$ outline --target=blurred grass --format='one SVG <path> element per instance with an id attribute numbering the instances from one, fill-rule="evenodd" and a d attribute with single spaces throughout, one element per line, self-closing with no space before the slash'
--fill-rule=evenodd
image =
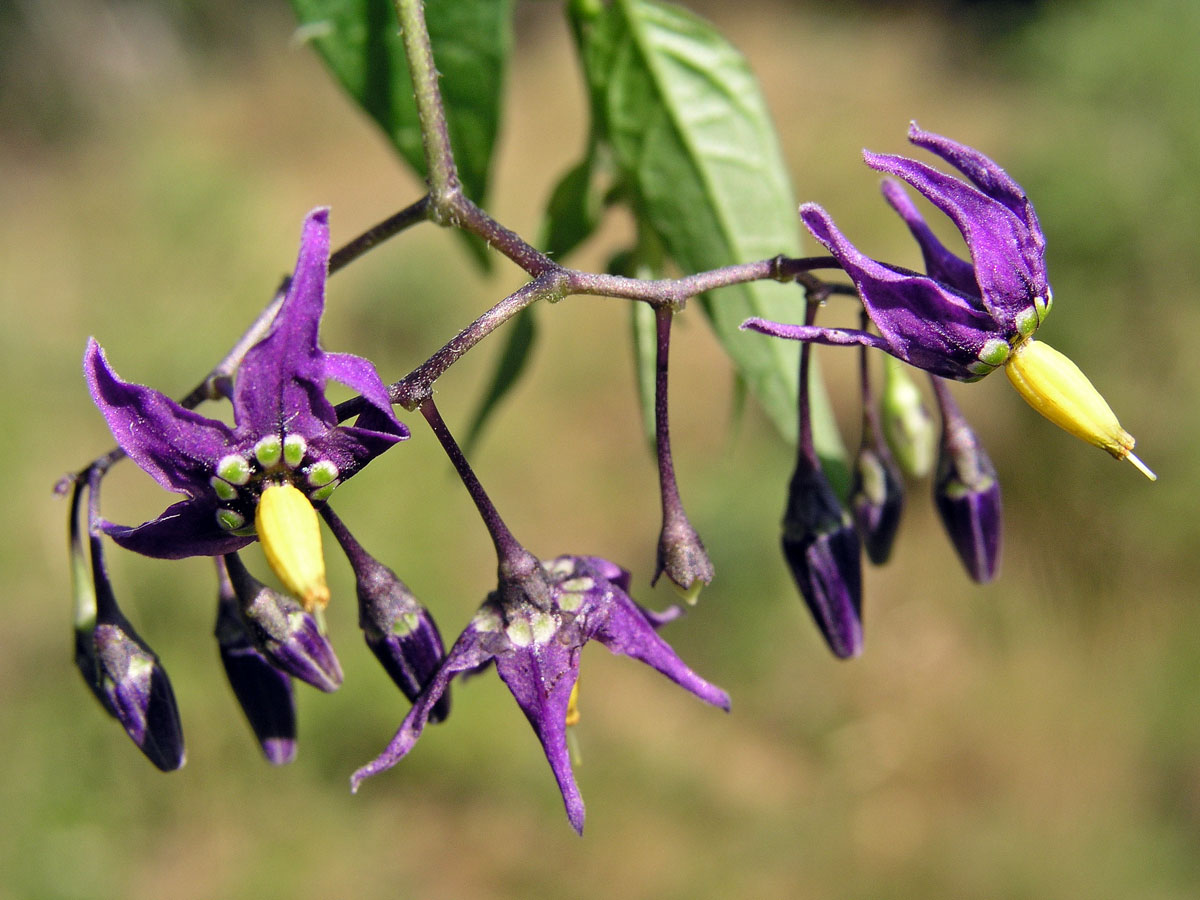
<path id="1" fill-rule="evenodd" d="M 218 4 L 202 22 L 174 5 L 93 5 L 80 1 L 0 16 L 8 40 L 1 86 L 0 365 L 7 384 L 0 447 L 12 494 L 0 549 L 7 603 L 0 638 L 0 898 L 191 897 L 813 897 L 1187 898 L 1200 893 L 1200 608 L 1196 607 L 1197 483 L 1196 248 L 1200 243 L 1198 10 L 1186 1 L 1049 3 L 1001 32 L 923 7 L 854 7 L 854 21 L 822 4 L 699 4 L 751 58 L 777 118 L 800 198 L 821 202 L 869 253 L 916 266 L 907 234 L 886 212 L 858 150 L 902 151 L 908 119 L 986 149 L 1030 191 L 1047 233 L 1057 310 L 1041 333 L 1093 376 L 1162 478 L 1155 487 L 1037 418 L 998 380 L 959 390 L 1004 479 L 1008 526 L 1001 580 L 978 589 L 961 574 L 919 484 L 892 564 L 868 573 L 866 656 L 837 665 L 819 643 L 776 552 L 789 455 L 757 414 L 730 430 L 726 363 L 698 322 L 681 321 L 673 378 L 675 443 L 685 498 L 720 573 L 695 612 L 667 633 L 683 657 L 735 697 L 729 717 L 704 708 L 649 671 L 591 648 L 584 656 L 581 785 L 590 810 L 585 839 L 573 837 L 535 740 L 499 682 L 484 677 L 455 692 L 456 713 L 395 770 L 349 796 L 345 778 L 385 744 L 405 708 L 356 636 L 350 574 L 334 559 L 332 626 L 348 680 L 338 695 L 301 692 L 301 757 L 283 771 L 262 763 L 221 676 L 211 637 L 213 585 L 204 561 L 167 563 L 110 554 L 119 598 L 172 673 L 189 742 L 189 765 L 169 778 L 152 770 L 83 689 L 71 663 L 62 505 L 49 496 L 55 478 L 110 445 L 78 373 L 85 336 L 96 334 L 122 376 L 180 394 L 220 355 L 291 265 L 303 212 L 330 203 L 339 242 L 412 200 L 419 190 L 305 50 L 293 48 L 283 8 Z M 536 553 L 597 552 L 632 566 L 639 597 L 662 604 L 670 594 L 646 589 L 658 523 L 653 468 L 641 441 L 619 302 L 578 299 L 542 311 L 543 340 L 531 374 L 479 446 L 477 469 L 516 532 Z M 488 543 L 434 444 L 416 422 L 414 439 L 338 492 L 338 510 L 368 547 L 400 571 L 453 635 L 491 585 Z M 395 378 L 520 279 L 508 266 L 482 282 L 451 237 L 426 225 L 370 255 L 332 281 L 324 344 L 370 356 Z M 523 4 L 494 211 L 523 234 L 536 231 L 538 205 L 582 146 L 582 97 L 555 4 Z M 156 515 L 168 498 L 128 466 L 106 488 L 106 513 L 123 522 Z M 438 399 L 449 422 L 465 423 L 488 368 L 483 348 L 444 378 Z M 856 439 L 850 357 L 823 352 L 851 444 Z M 598 266 L 628 233 L 614 220 L 581 265 Z"/>

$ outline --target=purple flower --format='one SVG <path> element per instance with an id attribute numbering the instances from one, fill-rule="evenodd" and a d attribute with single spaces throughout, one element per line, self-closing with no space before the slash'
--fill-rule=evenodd
<path id="1" fill-rule="evenodd" d="M 789 325 L 751 318 L 743 326 L 777 336 L 829 344 L 860 344 L 881 349 L 912 365 L 949 379 L 974 381 L 1006 362 L 1012 347 L 1028 338 L 1044 319 L 1052 303 L 1044 259 L 1045 241 L 1035 213 L 1022 188 L 990 159 L 967 146 L 921 130 L 914 123 L 909 130 L 909 141 L 938 155 L 959 170 L 970 183 L 904 157 L 863 152 L 868 166 L 905 180 L 951 218 L 962 233 L 973 261 L 961 260 L 939 243 L 898 184 L 885 181 L 884 195 L 905 220 L 922 248 L 928 270 L 926 275 L 870 259 L 851 244 L 821 207 L 811 203 L 801 206 L 802 221 L 851 278 L 879 335 L 858 330 Z"/>
<path id="2" fill-rule="evenodd" d="M 273 566 L 291 589 L 287 576 L 275 558 L 287 547 L 269 546 L 261 526 L 255 529 L 262 495 L 272 493 L 282 499 L 271 504 L 293 514 L 297 496 L 307 499 L 299 506 L 324 503 L 334 488 L 409 433 L 394 416 L 385 386 L 370 362 L 352 355 L 323 352 L 317 342 L 329 256 L 328 209 L 311 212 L 304 222 L 299 258 L 284 299 L 268 334 L 247 351 L 238 369 L 232 391 L 234 428 L 186 409 L 158 391 L 122 380 L 113 372 L 96 340 L 90 340 L 83 362 L 89 389 L 122 450 L 165 488 L 187 496 L 153 520 L 132 528 L 103 521 L 100 526 L 121 546 L 152 557 L 170 558 L 231 553 L 259 537 Z M 338 425 L 335 409 L 323 394 L 327 379 L 333 379 L 360 393 L 369 405 L 353 427 Z M 307 604 L 323 602 L 323 565 L 320 585 L 299 591 Z M 304 527 L 319 536 L 314 515 Z"/>
<path id="3" fill-rule="evenodd" d="M 492 662 L 539 738 L 556 779 L 572 826 L 581 834 L 585 808 L 574 778 L 566 742 L 568 706 L 579 675 L 579 653 L 588 641 L 597 640 L 613 652 L 641 660 L 708 703 L 729 710 L 728 694 L 694 674 L 654 630 L 664 620 L 642 609 L 626 593 L 627 573 L 615 564 L 592 557 L 562 556 L 525 575 L 502 581 L 461 634 L 381 755 L 352 775 L 352 788 L 356 790 L 362 781 L 393 766 L 412 749 L 432 711 L 456 674 L 474 671 Z"/>

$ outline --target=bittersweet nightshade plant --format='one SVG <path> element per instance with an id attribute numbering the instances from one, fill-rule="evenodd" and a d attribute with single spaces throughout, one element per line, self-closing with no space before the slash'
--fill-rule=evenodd
<path id="1" fill-rule="evenodd" d="M 728 711 L 730 704 L 728 695 L 693 672 L 655 631 L 662 619 L 648 613 L 631 599 L 619 582 L 629 580 L 614 563 L 592 557 L 562 556 L 501 581 L 463 631 L 381 755 L 352 775 L 352 787 L 356 792 L 362 781 L 394 766 L 413 748 L 431 713 L 455 676 L 492 664 L 534 729 L 557 781 L 571 825 L 581 834 L 584 822 L 584 804 L 573 774 L 566 736 L 568 707 L 579 676 L 580 653 L 587 642 L 596 640 L 612 652 L 642 661 L 705 701 Z"/>
<path id="2" fill-rule="evenodd" d="M 188 496 L 155 519 L 133 528 L 103 521 L 100 527 L 121 546 L 152 557 L 171 558 L 232 553 L 257 538 L 264 539 L 268 560 L 279 576 L 308 606 L 323 605 L 328 598 L 317 538 L 315 560 L 308 547 L 317 522 L 304 520 L 300 535 L 291 533 L 292 512 L 326 502 L 333 490 L 394 444 L 408 437 L 407 428 L 395 418 L 385 387 L 371 363 L 357 356 L 321 351 L 316 339 L 323 308 L 329 252 L 328 210 L 318 208 L 305 219 L 297 266 L 269 334 L 246 352 L 231 390 L 235 427 L 190 411 L 156 390 L 121 380 L 111 369 L 99 344 L 91 339 L 83 362 L 91 393 L 122 450 L 165 488 Z M 358 391 L 369 406 L 354 426 L 342 426 L 324 393 L 328 378 Z M 261 533 L 264 505 L 273 509 L 277 497 L 286 508 L 278 540 Z M 306 542 L 300 575 L 287 562 L 287 545 L 292 539 Z"/>
<path id="3" fill-rule="evenodd" d="M 650 612 L 633 601 L 630 572 L 597 556 L 563 556 L 541 564 L 511 534 L 436 407 L 433 386 L 456 362 L 503 325 L 514 324 L 472 434 L 521 374 L 535 344 L 535 310 L 572 295 L 599 295 L 643 303 L 632 318 L 639 382 L 657 458 L 662 515 L 653 580 L 665 574 L 691 601 L 715 577 L 712 563 L 680 500 L 668 427 L 667 369 L 671 323 L 695 298 L 739 376 L 786 437 L 800 433 L 782 524 L 783 559 L 832 653 L 846 659 L 862 652 L 862 548 L 874 563 L 888 558 L 904 493 L 881 432 L 907 475 L 924 478 L 933 464 L 935 428 L 904 363 L 933 373 L 944 423 L 934 500 L 972 577 L 984 582 L 995 573 L 1000 525 L 996 474 L 938 378 L 973 381 L 1002 366 L 1025 399 L 1063 428 L 1142 468 L 1131 439 L 1074 364 L 1032 337 L 1052 305 L 1041 228 L 1024 191 L 991 160 L 963 144 L 911 127 L 909 138 L 962 173 L 954 177 L 902 156 L 866 154 L 867 164 L 887 175 L 883 196 L 909 227 L 924 256 L 924 274 L 871 259 L 851 244 L 819 205 L 801 205 L 799 218 L 832 255 L 799 259 L 795 205 L 766 110 L 745 60 L 709 24 L 677 7 L 647 0 L 565 4 L 587 83 L 592 121 L 584 157 L 552 191 L 540 250 L 480 208 L 499 119 L 510 4 L 393 0 L 398 23 L 380 23 L 375 5 L 293 0 L 302 24 L 337 77 L 426 181 L 427 193 L 331 254 L 327 209 L 305 218 L 295 273 L 228 355 L 180 402 L 118 377 L 93 339 L 83 360 L 87 384 L 119 445 L 61 484 L 74 487 L 70 526 L 77 664 L 92 692 L 158 767 L 171 770 L 184 763 L 182 731 L 165 669 L 118 610 L 104 564 L 102 538 L 151 557 L 213 556 L 218 576 L 217 642 L 228 680 L 269 762 L 288 763 L 296 753 L 293 677 L 330 692 L 343 681 L 321 614 L 328 597 L 320 534 L 322 516 L 355 570 L 360 625 L 368 646 L 413 705 L 382 755 L 353 774 L 352 787 L 394 765 L 411 750 L 426 724 L 447 716 L 451 680 L 494 666 L 541 741 L 573 827 L 581 832 L 585 813 L 567 747 L 568 729 L 577 722 L 580 654 L 589 640 L 646 663 L 711 705 L 729 709 L 728 696 L 688 668 L 656 631 L 683 611 Z M 496 549 L 497 586 L 447 653 L 434 619 L 393 570 L 366 552 L 327 505 L 331 491 L 408 434 L 393 407 L 421 412 L 470 496 Z M 529 278 L 402 377 L 385 386 L 372 362 L 322 350 L 317 341 L 328 275 L 420 221 L 456 228 L 481 257 L 494 249 Z M 851 474 L 810 364 L 813 342 L 862 346 L 863 435 Z M 108 470 L 126 455 L 183 500 L 136 528 L 101 518 L 98 488 Z M 627 206 L 637 225 L 635 243 L 618 254 L 620 274 L 580 271 L 559 261 L 598 227 L 600 202 Z M 915 188 L 957 224 L 971 258 L 963 260 L 936 239 L 899 182 Z M 857 296 L 867 316 L 858 330 L 815 327 L 816 306 L 838 295 Z M 237 553 L 256 539 L 283 586 L 280 591 L 252 576 Z M 879 412 L 867 379 L 866 348 L 889 353 Z M 233 427 L 191 410 L 208 399 L 232 401 Z M 324 395 L 330 379 L 358 394 L 335 407 Z M 800 292 L 770 282 L 801 284 L 805 324 L 788 326 Z M 744 333 L 743 328 L 803 341 L 798 368 L 793 345 Z M 89 556 L 84 553 L 79 511 L 85 492 Z M 851 285 L 818 279 L 819 270 L 842 270 Z M 406 525 L 427 511 L 403 507 Z M 459 565 L 460 549 L 448 546 L 443 557 Z"/>

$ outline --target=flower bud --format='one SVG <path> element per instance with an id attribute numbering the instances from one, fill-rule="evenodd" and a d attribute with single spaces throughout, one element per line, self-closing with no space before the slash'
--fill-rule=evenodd
<path id="1" fill-rule="evenodd" d="M 872 446 L 865 444 L 859 448 L 855 461 L 850 500 L 850 508 L 867 556 L 873 564 L 880 565 L 888 561 L 899 526 L 904 504 L 904 486 L 895 462 L 883 444 Z"/>
<path id="2" fill-rule="evenodd" d="M 933 418 L 924 403 L 920 390 L 904 370 L 904 364 L 891 357 L 885 357 L 884 365 L 885 377 L 881 405 L 883 432 L 896 460 L 905 473 L 914 478 L 922 478 L 932 470 L 935 456 L 936 428 Z"/>
<path id="3" fill-rule="evenodd" d="M 1156 475 L 1131 451 L 1135 444 L 1134 438 L 1122 428 L 1108 404 L 1078 367 L 1067 357 L 1043 342 L 1027 339 L 1014 348 L 1005 367 L 1009 380 L 1025 400 L 1036 410 L 1052 422 L 1075 436 L 1104 450 L 1118 460 L 1126 459 L 1151 480 L 1156 480 Z"/>
<path id="4" fill-rule="evenodd" d="M 75 616 L 75 662 L 86 683 L 103 707 L 122 724 L 129 736 L 150 761 L 162 771 L 174 771 L 185 763 L 185 749 L 176 701 L 166 672 L 153 652 L 137 633 L 119 609 L 106 570 L 100 537 L 89 535 L 90 569 L 85 558 L 79 519 L 84 484 L 77 481 L 72 499 L 69 524 L 69 548 Z"/>
<path id="5" fill-rule="evenodd" d="M 276 668 L 256 646 L 243 620 L 229 581 L 222 569 L 217 617 L 214 632 L 226 676 L 267 760 L 274 765 L 286 764 L 294 759 L 296 751 L 296 714 L 293 689 L 290 676 Z"/>
<path id="6" fill-rule="evenodd" d="M 279 669 L 323 691 L 332 692 L 342 684 L 343 673 L 331 646 L 322 633 L 316 619 L 293 597 L 274 591 L 250 575 L 235 553 L 224 556 L 225 564 L 239 602 L 243 620 L 256 647 Z"/>
<path id="7" fill-rule="evenodd" d="M 390 569 L 364 553 L 361 557 L 351 559 L 356 576 L 359 607 L 359 623 L 368 646 L 395 683 L 410 701 L 414 701 L 437 669 L 444 657 L 444 644 L 434 619 L 401 579 Z M 430 712 L 429 720 L 433 722 L 443 721 L 449 715 L 450 697 L 448 689 Z"/>
<path id="8" fill-rule="evenodd" d="M 659 576 L 665 573 L 687 604 L 694 605 L 702 588 L 711 582 L 714 576 L 714 568 L 699 536 L 680 509 L 680 514 L 664 522 L 658 545 L 656 573 L 651 583 L 656 582 Z"/>
<path id="9" fill-rule="evenodd" d="M 792 476 L 783 524 L 782 547 L 794 580 L 831 651 L 840 658 L 853 658 L 861 653 L 863 636 L 861 620 L 861 548 L 859 536 L 823 472 L 802 458 Z"/>
<path id="10" fill-rule="evenodd" d="M 934 382 L 942 405 L 944 424 L 933 494 L 935 504 L 947 533 L 969 576 L 978 583 L 986 583 L 994 578 L 998 566 L 1002 528 L 1002 512 L 1000 486 L 995 468 L 976 435 L 958 411 L 944 384 Z"/>

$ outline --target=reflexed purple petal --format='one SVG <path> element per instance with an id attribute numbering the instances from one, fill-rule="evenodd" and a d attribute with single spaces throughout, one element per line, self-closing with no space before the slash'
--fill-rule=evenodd
<path id="1" fill-rule="evenodd" d="M 825 211 L 814 204 L 806 204 L 800 208 L 802 219 L 816 239 L 824 244 L 855 283 L 868 314 L 895 356 L 927 371 L 960 380 L 973 380 L 979 376 L 968 367 L 975 365 L 986 342 L 997 337 L 997 326 L 990 316 L 974 306 L 970 298 L 928 277 L 886 266 L 860 253 L 836 227 Z"/>
<path id="2" fill-rule="evenodd" d="M 215 463 L 228 451 L 233 442 L 232 433 L 224 424 L 185 409 L 163 394 L 150 388 L 122 381 L 108 364 L 103 351 L 94 339 L 89 339 L 84 359 L 84 371 L 93 400 L 102 412 L 119 446 L 163 487 L 173 491 L 196 496 L 209 490 L 208 481 Z"/>
<path id="3" fill-rule="evenodd" d="M 979 290 L 973 265 L 950 251 L 938 240 L 900 183 L 892 179 L 884 179 L 881 188 L 886 200 L 904 220 L 920 247 L 925 264 L 926 274 L 935 280 L 945 283 L 968 295 L 978 296 Z"/>
<path id="4" fill-rule="evenodd" d="M 356 792 L 364 780 L 389 769 L 401 760 L 414 746 L 431 714 L 453 678 L 458 674 L 481 666 L 493 659 L 499 647 L 507 646 L 499 634 L 478 631 L 474 621 L 460 636 L 445 658 L 435 674 L 415 701 L 390 743 L 376 759 L 356 771 L 351 778 L 351 791 Z"/>
<path id="5" fill-rule="evenodd" d="M 154 558 L 175 559 L 197 556 L 214 556 L 234 552 L 254 541 L 255 536 L 237 536 L 223 529 L 217 524 L 215 503 L 188 500 L 173 504 L 156 519 L 135 527 L 124 526 L 104 521 L 100 523 L 101 529 L 123 548 Z"/>
<path id="6" fill-rule="evenodd" d="M 631 574 L 628 570 L 609 560 L 593 556 L 584 556 L 577 558 L 614 586 L 627 593 L 630 589 L 631 583 Z"/>
<path id="7" fill-rule="evenodd" d="M 730 699 L 727 693 L 703 679 L 687 666 L 658 634 L 637 605 L 624 592 L 614 591 L 609 602 L 599 605 L 589 616 L 585 628 L 592 638 L 598 641 L 615 654 L 625 655 L 649 665 L 702 700 L 727 711 L 730 709 Z"/>
<path id="8" fill-rule="evenodd" d="M 1040 232 L 1035 239 L 1024 221 L 1003 204 L 956 178 L 938 171 L 923 163 L 903 157 L 864 152 L 868 166 L 905 180 L 951 218 L 962 233 L 971 254 L 975 269 L 975 275 L 983 305 L 1007 333 L 1016 333 L 1016 314 L 1033 307 L 1035 296 L 1046 297 L 1048 292 L 1043 259 Z"/>
<path id="9" fill-rule="evenodd" d="M 582 835 L 585 811 L 583 801 L 574 777 L 566 740 L 566 716 L 570 694 L 578 678 L 580 645 L 566 646 L 555 639 L 543 644 L 533 644 L 496 657 L 497 674 L 507 686 L 533 728 L 543 748 L 558 785 L 570 823 Z"/>
<path id="10" fill-rule="evenodd" d="M 934 153 L 958 169 L 984 193 L 1004 205 L 1026 224 L 1036 245 L 1044 248 L 1044 240 L 1036 214 L 1023 189 L 997 164 L 979 151 L 939 135 L 923 131 L 913 121 L 910 125 L 908 136 L 909 141 Z"/>
<path id="11" fill-rule="evenodd" d="M 323 357 L 325 375 L 357 392 L 390 423 L 391 428 L 383 429 L 386 433 L 394 434 L 400 439 L 408 438 L 408 430 L 396 417 L 386 388 L 372 363 L 358 356 L 342 353 L 325 353 Z"/>

